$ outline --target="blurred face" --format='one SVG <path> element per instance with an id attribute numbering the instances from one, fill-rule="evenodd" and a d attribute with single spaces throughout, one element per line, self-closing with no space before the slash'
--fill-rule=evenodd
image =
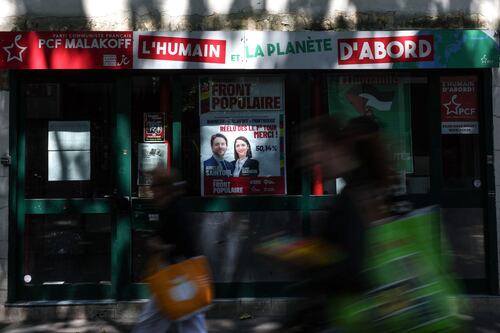
<path id="1" fill-rule="evenodd" d="M 220 137 L 216 137 L 213 141 L 212 147 L 212 151 L 214 155 L 218 156 L 221 158 L 223 158 L 225 153 L 227 149 L 226 141 L 222 138 Z"/>
<path id="2" fill-rule="evenodd" d="M 316 165 L 319 165 L 322 171 L 323 177 L 327 179 L 335 179 L 344 175 L 355 168 L 356 164 L 352 155 L 346 145 L 341 143 L 337 144 L 325 143 L 323 139 L 318 135 L 311 133 L 305 136 L 300 146 L 301 157 L 303 165 L 310 168 Z"/>
<path id="3" fill-rule="evenodd" d="M 236 140 L 235 145 L 235 149 L 238 155 L 238 158 L 241 159 L 245 158 L 247 155 L 248 150 L 248 146 L 245 141 L 241 140 Z"/>

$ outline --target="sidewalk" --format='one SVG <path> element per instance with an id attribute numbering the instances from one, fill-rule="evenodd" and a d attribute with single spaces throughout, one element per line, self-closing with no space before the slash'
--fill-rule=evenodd
<path id="1" fill-rule="evenodd" d="M 0 332 L 3 333 L 86 333 L 127 333 L 131 331 L 133 325 L 128 325 L 105 321 L 94 321 L 90 322 L 86 320 L 73 320 L 65 322 L 65 321 L 45 323 L 19 323 L 7 325 L 0 325 Z M 241 320 L 237 319 L 209 319 L 207 322 L 209 332 L 226 333 L 249 332 L 262 333 L 270 332 L 277 327 L 277 322 L 264 318 L 258 318 L 256 319 Z"/>
<path id="2" fill-rule="evenodd" d="M 3 333 L 94 333 L 129 333 L 133 325 L 129 325 L 102 320 L 98 321 L 76 320 L 66 321 L 44 323 L 19 323 L 7 325 L 0 325 L 0 332 Z M 260 333 L 273 332 L 278 325 L 278 321 L 263 317 L 244 320 L 234 319 L 208 319 L 208 331 L 216 333 Z M 495 317 L 482 313 L 474 316 L 473 332 L 482 333 L 491 333 L 500 332 L 500 317 Z"/>

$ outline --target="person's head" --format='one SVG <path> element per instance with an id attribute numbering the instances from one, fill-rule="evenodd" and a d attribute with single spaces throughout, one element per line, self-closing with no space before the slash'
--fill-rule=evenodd
<path id="1" fill-rule="evenodd" d="M 379 124 L 370 116 L 361 116 L 350 120 L 345 127 L 341 128 L 338 121 L 330 116 L 322 116 L 314 119 L 304 126 L 302 132 L 302 142 L 300 146 L 300 152 L 305 163 L 309 166 L 320 165 L 324 177 L 330 179 L 345 177 L 356 169 L 360 170 L 369 181 L 388 186 L 392 181 L 392 175 L 391 162 L 382 137 Z"/>
<path id="2" fill-rule="evenodd" d="M 220 133 L 217 133 L 211 136 L 211 146 L 213 154 L 221 158 L 223 158 L 225 153 L 227 149 L 227 145 L 228 145 L 227 139 L 224 135 Z"/>
<path id="3" fill-rule="evenodd" d="M 243 159 L 247 157 L 252 158 L 251 146 L 250 143 L 247 138 L 243 136 L 240 136 L 235 139 L 234 144 L 234 153 L 235 159 Z"/>
<path id="4" fill-rule="evenodd" d="M 186 182 L 181 178 L 180 174 L 177 170 L 173 169 L 169 171 L 165 166 L 160 166 L 152 171 L 152 183 L 151 188 L 153 193 L 153 197 L 157 205 L 161 207 L 166 205 L 173 199 L 183 194 L 184 195 Z"/>

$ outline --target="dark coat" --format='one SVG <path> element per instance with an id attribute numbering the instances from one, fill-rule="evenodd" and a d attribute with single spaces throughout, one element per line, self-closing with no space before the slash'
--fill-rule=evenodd
<path id="1" fill-rule="evenodd" d="M 219 163 L 218 162 L 213 155 L 212 157 L 208 159 L 203 162 L 204 168 L 204 175 L 207 176 L 213 176 L 211 175 L 220 176 L 232 176 L 232 174 L 234 170 L 234 164 L 225 160 L 220 161 L 223 168 L 221 171 L 227 171 L 228 175 L 222 174 L 218 175 L 210 173 L 212 169 L 215 169 L 219 167 Z"/>
<path id="2" fill-rule="evenodd" d="M 160 211 L 160 225 L 158 231 L 158 235 L 165 244 L 174 245 L 175 247 L 168 257 L 169 261 L 177 261 L 180 259 L 192 257 L 197 255 L 191 233 L 188 227 L 188 220 L 185 213 L 180 206 L 179 198 L 176 198 Z"/>

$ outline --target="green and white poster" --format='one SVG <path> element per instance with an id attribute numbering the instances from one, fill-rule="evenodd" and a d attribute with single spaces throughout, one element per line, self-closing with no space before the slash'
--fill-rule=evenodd
<path id="1" fill-rule="evenodd" d="M 398 76 L 359 76 L 347 75 L 345 76 L 333 76 L 329 78 L 328 87 L 329 113 L 339 118 L 342 122 L 346 122 L 355 117 L 363 115 L 371 115 L 380 123 L 389 142 L 389 149 L 394 155 L 394 160 L 398 170 L 402 173 L 413 173 L 410 100 L 409 85 L 403 83 Z"/>

